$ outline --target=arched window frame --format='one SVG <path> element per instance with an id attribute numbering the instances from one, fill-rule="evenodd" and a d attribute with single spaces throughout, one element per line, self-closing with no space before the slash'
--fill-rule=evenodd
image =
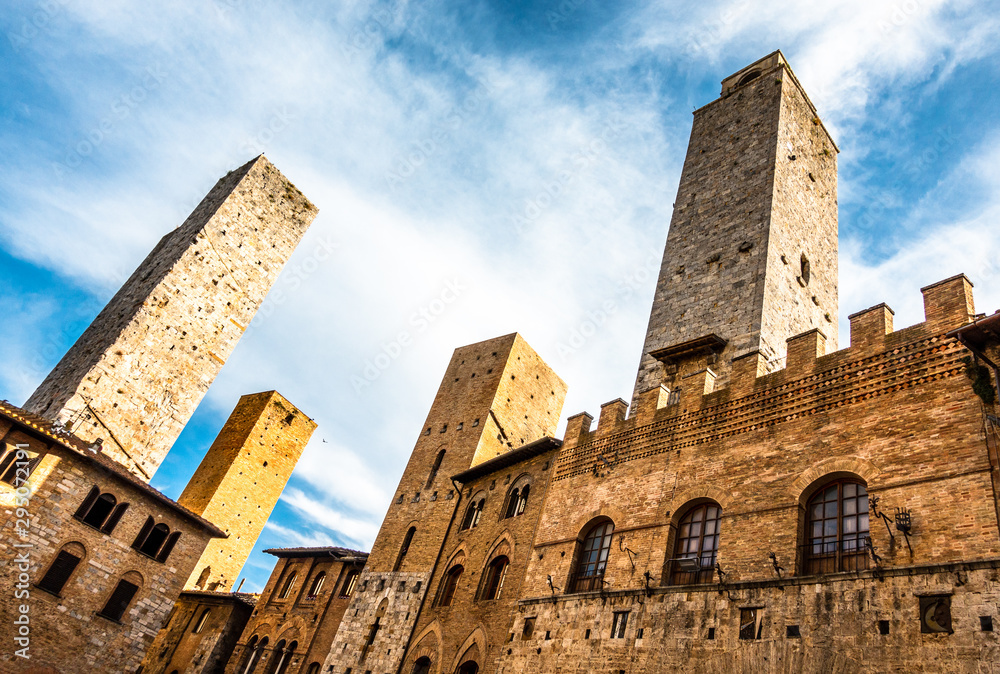
<path id="1" fill-rule="evenodd" d="M 859 476 L 841 474 L 822 481 L 819 487 L 812 490 L 805 502 L 803 541 L 800 554 L 802 575 L 813 575 L 863 570 L 869 568 L 869 557 L 865 542 L 870 533 L 870 518 L 867 485 Z M 836 488 L 835 500 L 831 499 L 830 490 Z M 817 518 L 816 507 L 822 508 L 822 516 Z"/>
<path id="2" fill-rule="evenodd" d="M 415 661 L 411 674 L 430 674 L 432 662 L 428 656 L 422 656 Z"/>
<path id="3" fill-rule="evenodd" d="M 603 589 L 605 575 L 610 556 L 611 541 L 614 534 L 614 522 L 608 518 L 601 518 L 590 523 L 584 529 L 578 543 L 570 580 L 568 585 L 570 593 L 593 591 Z"/>
<path id="4" fill-rule="evenodd" d="M 45 572 L 38 580 L 35 586 L 56 596 L 61 596 L 61 592 L 69 583 L 80 567 L 80 563 L 86 558 L 86 547 L 80 543 L 75 541 L 64 544 L 53 558 Z"/>
<path id="5" fill-rule="evenodd" d="M 510 563 L 509 556 L 502 554 L 491 559 L 483 576 L 483 583 L 479 598 L 480 601 L 491 601 L 501 599 L 503 595 L 504 584 Z"/>
<path id="6" fill-rule="evenodd" d="M 721 527 L 722 507 L 714 501 L 705 500 L 682 507 L 682 516 L 678 519 L 672 547 L 673 553 L 669 559 L 668 577 L 670 585 L 703 584 L 712 582 L 719 544 L 721 540 Z M 688 571 L 682 565 L 684 559 L 698 559 L 699 569 Z"/>
<path id="7" fill-rule="evenodd" d="M 442 463 L 446 453 L 446 449 L 441 449 L 437 454 L 425 485 L 425 489 L 429 489 L 431 488 Z"/>
<path id="8" fill-rule="evenodd" d="M 285 578 L 278 596 L 278 600 L 285 600 L 289 598 L 298 574 L 297 569 L 292 569 L 288 575 Z"/>
<path id="9" fill-rule="evenodd" d="M 471 499 L 459 530 L 463 531 L 475 528 L 479 523 L 485 504 L 485 492 L 480 491 Z"/>
<path id="10" fill-rule="evenodd" d="M 122 623 L 129 610 L 133 605 L 143 586 L 142 576 L 137 571 L 129 571 L 122 576 L 107 597 L 101 610 L 96 614 L 115 623 Z"/>
<path id="11" fill-rule="evenodd" d="M 530 476 L 524 475 L 515 480 L 508 492 L 503 513 L 503 519 L 515 517 L 523 513 L 526 506 L 528 497 L 530 493 Z"/>
<path id="12" fill-rule="evenodd" d="M 114 495 L 109 492 L 102 493 L 99 487 L 95 485 L 90 491 L 74 514 L 76 519 L 86 525 L 107 534 L 111 534 L 130 505 L 127 503 L 119 503 Z"/>
<path id="13" fill-rule="evenodd" d="M 154 559 L 159 562 L 164 563 L 169 556 L 181 534 L 180 532 L 171 532 L 169 526 L 164 523 L 157 523 L 149 516 L 133 543 L 131 547 L 141 554 Z"/>
<path id="14" fill-rule="evenodd" d="M 360 571 L 356 569 L 352 569 L 347 574 L 343 583 L 339 597 L 342 598 L 349 598 L 353 593 L 356 587 L 357 581 L 360 575 Z"/>
<path id="15" fill-rule="evenodd" d="M 324 583 L 325 585 L 326 571 L 319 571 L 313 579 L 306 597 L 307 600 L 315 600 L 322 590 Z"/>
<path id="16" fill-rule="evenodd" d="M 202 612 L 193 630 L 194 635 L 202 632 L 211 613 L 211 608 L 205 608 Z"/>
<path id="17" fill-rule="evenodd" d="M 460 563 L 456 563 L 450 567 L 444 577 L 438 599 L 437 605 L 442 607 L 451 606 L 458 584 L 464 571 L 464 566 Z"/>
<path id="18" fill-rule="evenodd" d="M 411 546 L 416 533 L 416 526 L 411 526 L 407 531 L 396 560 L 393 570 L 395 572 L 401 568 Z"/>

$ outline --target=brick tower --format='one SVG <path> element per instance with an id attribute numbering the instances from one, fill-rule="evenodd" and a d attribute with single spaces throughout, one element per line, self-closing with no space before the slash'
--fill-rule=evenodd
<path id="1" fill-rule="evenodd" d="M 271 513 L 317 424 L 275 391 L 243 395 L 178 500 L 179 504 L 217 525 L 230 536 L 226 539 L 216 539 L 209 543 L 184 588 L 222 591 L 231 588 Z"/>
<path id="2" fill-rule="evenodd" d="M 25 403 L 25 409 L 66 425 L 78 436 L 90 441 L 102 438 L 104 451 L 146 482 L 151 478 L 230 354 L 285 264 L 318 211 L 263 155 L 223 177 L 181 226 L 163 238 Z"/>
<path id="3" fill-rule="evenodd" d="M 510 450 L 555 433 L 567 386 L 517 333 L 456 349 L 453 355 L 369 557 L 360 585 L 345 615 L 326 664 L 338 671 L 396 671 L 404 654 L 404 647 L 414 626 L 450 523 L 468 505 L 449 477 Z"/>
<path id="4" fill-rule="evenodd" d="M 671 390 L 682 386 L 685 377 L 708 368 L 717 388 L 728 383 L 733 358 L 759 349 L 764 370 L 783 368 L 787 338 L 814 328 L 825 334 L 829 350 L 836 350 L 838 301 L 837 148 L 781 53 L 777 51 L 723 80 L 721 97 L 696 111 L 670 226 L 633 396 L 662 384 Z"/>

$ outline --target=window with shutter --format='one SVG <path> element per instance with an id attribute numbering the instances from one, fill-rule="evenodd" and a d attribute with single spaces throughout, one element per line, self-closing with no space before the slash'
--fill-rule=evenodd
<path id="1" fill-rule="evenodd" d="M 64 550 L 60 551 L 44 576 L 37 584 L 38 587 L 53 594 L 58 595 L 66 583 L 81 560 L 81 558 L 69 552 Z"/>
<path id="2" fill-rule="evenodd" d="M 102 533 L 111 534 L 125 512 L 129 508 L 129 503 L 119 503 L 112 512 L 101 528 Z"/>
<path id="3" fill-rule="evenodd" d="M 99 613 L 101 616 L 114 621 L 119 622 L 127 609 L 138 589 L 137 585 L 121 579 L 106 604 Z"/>
<path id="4" fill-rule="evenodd" d="M 180 536 L 180 532 L 174 532 L 169 535 L 156 557 L 156 560 L 160 562 L 165 562 Z"/>

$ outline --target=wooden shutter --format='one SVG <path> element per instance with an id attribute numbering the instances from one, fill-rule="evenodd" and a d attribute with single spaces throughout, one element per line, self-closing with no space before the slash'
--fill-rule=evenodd
<path id="1" fill-rule="evenodd" d="M 161 562 L 165 562 L 181 534 L 180 532 L 174 532 L 168 537 L 156 558 L 157 561 Z"/>
<path id="2" fill-rule="evenodd" d="M 100 489 L 95 485 L 90 491 L 81 504 L 74 515 L 75 518 L 82 519 L 89 511 L 96 501 L 100 494 Z"/>
<path id="3" fill-rule="evenodd" d="M 148 536 L 154 525 L 154 519 L 148 516 L 146 521 L 132 545 L 133 549 L 140 549 Z"/>
<path id="4" fill-rule="evenodd" d="M 102 616 L 115 621 L 120 621 L 125 612 L 138 589 L 136 585 L 124 580 L 120 580 L 114 591 L 101 612 Z"/>
<path id="5" fill-rule="evenodd" d="M 80 558 L 66 551 L 60 551 L 45 575 L 37 585 L 42 589 L 58 595 L 68 580 L 80 561 Z"/>
<path id="6" fill-rule="evenodd" d="M 129 503 L 121 503 L 117 505 L 101 528 L 102 533 L 111 534 L 121 518 L 129 507 Z"/>

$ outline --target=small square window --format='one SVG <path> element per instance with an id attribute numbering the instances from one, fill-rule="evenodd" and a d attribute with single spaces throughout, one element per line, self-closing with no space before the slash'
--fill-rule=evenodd
<path id="1" fill-rule="evenodd" d="M 988 632 L 994 631 L 993 626 L 993 620 L 992 616 L 980 616 L 980 621 L 981 631 Z"/>
<path id="2" fill-rule="evenodd" d="M 708 627 L 707 639 L 710 640 L 714 640 L 715 638 L 715 627 L 710 627 L 709 629 Z"/>
<path id="3" fill-rule="evenodd" d="M 521 637 L 523 641 L 531 638 L 533 634 L 536 617 L 530 617 L 525 619 Z"/>
<path id="4" fill-rule="evenodd" d="M 550 631 L 546 631 L 545 638 L 545 640 L 550 640 L 551 638 L 551 633 Z"/>
<path id="5" fill-rule="evenodd" d="M 800 637 L 800 629 L 798 625 L 788 625 L 786 628 L 786 636 L 789 638 L 796 638 Z"/>
<path id="6" fill-rule="evenodd" d="M 889 635 L 890 631 L 890 625 L 888 620 L 878 620 L 878 630 L 880 635 Z"/>
<path id="7" fill-rule="evenodd" d="M 644 634 L 644 628 L 639 628 L 637 631 L 637 639 L 642 639 Z"/>
<path id="8" fill-rule="evenodd" d="M 953 633 L 951 613 L 951 595 L 932 595 L 919 597 L 921 633 Z"/>
<path id="9" fill-rule="evenodd" d="M 472 423 L 472 427 L 476 427 L 479 425 L 480 421 L 477 417 Z"/>
<path id="10" fill-rule="evenodd" d="M 587 639 L 589 639 L 591 634 L 591 630 L 590 629 L 586 629 L 584 638 Z"/>
<path id="11" fill-rule="evenodd" d="M 624 638 L 629 612 L 625 611 L 621 611 L 617 612 L 614 612 L 611 634 L 611 639 L 617 639 Z"/>

